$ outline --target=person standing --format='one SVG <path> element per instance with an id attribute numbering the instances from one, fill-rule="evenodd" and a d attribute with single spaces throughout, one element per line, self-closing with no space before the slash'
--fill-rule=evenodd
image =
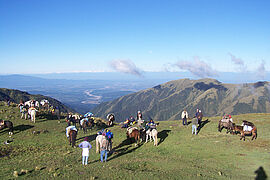
<path id="1" fill-rule="evenodd" d="M 182 116 L 183 123 L 182 121 L 183 125 L 183 126 L 187 126 L 188 124 L 187 125 L 188 114 L 186 110 L 185 109 L 182 113 L 181 118 Z"/>
<path id="2" fill-rule="evenodd" d="M 194 134 L 197 135 L 197 132 L 198 120 L 195 116 L 192 120 L 192 134 L 196 133 Z"/>
<path id="3" fill-rule="evenodd" d="M 108 139 L 105 137 L 107 135 L 104 133 L 102 134 L 104 137 L 101 143 L 101 151 L 100 158 L 101 162 L 105 162 L 107 161 L 107 157 L 109 145 Z M 105 155 L 104 161 L 103 160 L 103 156 Z"/>
<path id="4" fill-rule="evenodd" d="M 89 151 L 92 147 L 90 143 L 88 141 L 88 137 L 85 137 L 83 143 L 82 141 L 79 145 L 79 148 L 82 148 L 82 163 L 83 165 L 87 165 L 88 163 Z"/>
<path id="5" fill-rule="evenodd" d="M 200 109 L 197 117 L 199 126 L 198 128 L 201 128 L 202 121 L 203 115 L 201 110 Z"/>
<path id="6" fill-rule="evenodd" d="M 140 110 L 139 112 L 138 110 L 137 117 L 138 126 L 142 126 L 141 125 L 143 122 L 142 118 L 142 114 Z"/>

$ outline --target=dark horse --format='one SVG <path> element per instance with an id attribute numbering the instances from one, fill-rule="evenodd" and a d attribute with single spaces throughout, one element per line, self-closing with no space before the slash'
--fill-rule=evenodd
<path id="1" fill-rule="evenodd" d="M 115 117 L 114 114 L 109 114 L 107 117 L 108 121 L 107 125 L 110 127 L 111 126 L 113 126 L 113 122 L 115 121 Z"/>
<path id="2" fill-rule="evenodd" d="M 69 142 L 71 146 L 72 144 L 72 147 L 75 147 L 75 144 L 77 135 L 77 131 L 73 130 L 70 130 L 69 135 Z"/>
<path id="3" fill-rule="evenodd" d="M 228 122 L 220 120 L 218 126 L 218 131 L 221 132 L 223 128 L 227 129 L 227 132 L 225 133 L 232 132 L 233 127 L 233 123 L 232 122 L 228 120 Z"/>
<path id="4" fill-rule="evenodd" d="M 133 128 L 132 131 L 129 129 L 127 129 L 127 133 L 125 134 L 127 134 L 127 138 L 129 138 L 131 142 L 131 137 L 132 138 L 136 139 L 135 140 L 135 146 L 137 146 L 140 140 L 140 132 L 137 128 Z"/>
<path id="5" fill-rule="evenodd" d="M 236 126 L 233 122 L 233 129 L 234 133 L 240 132 L 241 136 L 240 140 L 242 140 L 242 138 L 245 142 L 245 135 L 250 135 L 250 134 L 252 135 L 252 139 L 251 140 L 255 139 L 253 138 L 257 139 L 257 129 L 255 125 L 253 127 L 251 131 L 245 131 L 243 130 L 243 126 L 237 125 Z"/>
<path id="6" fill-rule="evenodd" d="M 12 135 L 13 133 L 14 128 L 13 127 L 13 123 L 12 122 L 7 120 L 8 121 L 4 121 L 4 125 L 0 126 L 0 130 L 4 129 L 5 128 L 9 128 L 9 135 Z"/>
<path id="7" fill-rule="evenodd" d="M 87 133 L 87 128 L 90 127 L 90 129 L 91 129 L 93 125 L 93 121 L 91 120 L 85 121 L 87 120 L 83 121 L 81 128 L 82 127 L 84 133 Z"/>

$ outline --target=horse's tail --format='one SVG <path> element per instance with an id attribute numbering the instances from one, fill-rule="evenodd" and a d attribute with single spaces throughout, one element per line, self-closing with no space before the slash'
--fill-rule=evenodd
<path id="1" fill-rule="evenodd" d="M 257 139 L 257 129 L 255 125 L 254 127 L 255 139 Z"/>
<path id="2" fill-rule="evenodd" d="M 77 133 L 77 131 L 75 131 L 71 130 L 72 135 L 71 133 L 72 147 L 76 146 L 75 145 Z"/>

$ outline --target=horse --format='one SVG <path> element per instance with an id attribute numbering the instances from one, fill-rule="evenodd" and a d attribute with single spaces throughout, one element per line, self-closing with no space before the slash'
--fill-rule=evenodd
<path id="1" fill-rule="evenodd" d="M 107 117 L 108 121 L 107 125 L 110 126 L 112 126 L 114 121 L 115 121 L 115 117 L 114 114 L 108 114 Z"/>
<path id="2" fill-rule="evenodd" d="M 77 135 L 77 131 L 73 130 L 70 130 L 69 135 L 69 144 L 73 146 L 71 147 L 76 147 L 75 144 Z"/>
<path id="3" fill-rule="evenodd" d="M 13 127 L 13 123 L 11 121 L 5 120 L 3 125 L 1 127 L 0 125 L 0 130 L 4 129 L 5 128 L 9 128 L 9 135 L 12 135 L 13 133 L 14 128 Z"/>
<path id="4" fill-rule="evenodd" d="M 152 137 L 154 141 L 154 145 L 157 146 L 158 145 L 157 140 L 157 135 L 158 133 L 156 129 L 151 129 L 153 130 L 148 129 L 146 132 L 146 142 L 145 143 L 149 142 L 148 141 L 148 137 L 149 137 L 151 142 L 153 140 L 151 139 Z"/>
<path id="5" fill-rule="evenodd" d="M 93 125 L 91 121 L 89 119 L 88 121 L 84 120 L 81 126 L 83 130 L 84 133 L 88 132 L 87 131 L 87 130 L 88 127 L 92 128 L 92 124 Z"/>
<path id="6" fill-rule="evenodd" d="M 102 141 L 105 137 L 106 136 L 101 135 L 97 135 L 96 140 L 96 153 L 100 153 L 100 152 Z"/>
<path id="7" fill-rule="evenodd" d="M 233 123 L 232 122 L 228 120 L 229 121 L 225 121 L 219 120 L 218 129 L 219 132 L 221 132 L 223 128 L 227 129 L 227 130 L 226 134 L 227 133 L 230 131 L 231 132 L 233 128 Z"/>
<path id="8" fill-rule="evenodd" d="M 130 128 L 127 128 L 127 132 L 126 132 L 128 140 L 129 138 L 131 142 L 131 138 L 134 138 L 135 140 L 135 148 L 137 146 L 140 141 L 140 131 L 136 128 L 132 127 L 128 127 Z"/>
<path id="9" fill-rule="evenodd" d="M 73 115 L 68 115 L 66 119 L 67 124 L 70 125 L 72 122 L 72 126 L 73 124 L 76 128 L 76 123 L 77 121 L 71 116 Z"/>
<path id="10" fill-rule="evenodd" d="M 245 142 L 245 135 L 250 135 L 250 134 L 252 135 L 252 139 L 251 140 L 255 139 L 253 138 L 257 139 L 257 129 L 255 125 L 253 126 L 251 131 L 244 131 L 244 130 L 243 126 L 233 124 L 233 129 L 234 133 L 239 132 L 240 132 L 241 136 L 240 140 L 242 140 L 242 138 Z"/>
<path id="11" fill-rule="evenodd" d="M 45 99 L 44 99 L 40 101 L 41 107 L 46 110 L 49 110 L 49 105 L 50 107 L 49 101 Z"/>
<path id="12" fill-rule="evenodd" d="M 34 108 L 29 108 L 29 113 L 31 117 L 31 122 L 32 120 L 35 124 L 36 114 L 37 110 Z"/>

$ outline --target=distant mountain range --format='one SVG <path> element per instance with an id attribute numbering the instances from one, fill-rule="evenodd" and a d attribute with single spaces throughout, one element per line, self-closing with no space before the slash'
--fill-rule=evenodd
<path id="1" fill-rule="evenodd" d="M 132 115 L 135 116 L 138 110 L 142 111 L 144 119 L 148 120 L 151 118 L 155 120 L 176 120 L 180 119 L 181 112 L 185 109 L 187 110 L 191 117 L 195 115 L 196 108 L 200 108 L 205 116 L 220 116 L 225 113 L 229 113 L 233 115 L 247 113 L 270 113 L 270 86 L 269 82 L 263 82 L 240 84 L 224 84 L 214 79 L 203 79 L 197 80 L 181 79 L 172 81 L 144 90 L 124 96 L 109 102 L 105 102 L 95 107 L 92 111 L 95 115 L 104 118 L 109 113 L 113 112 L 116 116 L 117 121 L 123 121 L 128 117 Z"/>
<path id="2" fill-rule="evenodd" d="M 59 101 L 50 97 L 39 95 L 32 95 L 26 92 L 21 91 L 12 89 L 0 88 L 0 101 L 6 101 L 11 100 L 9 101 L 14 102 L 18 104 L 19 104 L 21 100 L 24 102 L 25 102 L 32 99 L 35 100 L 40 101 L 43 99 L 47 99 L 50 103 L 52 105 L 56 107 L 57 106 L 59 107 L 60 111 L 65 113 L 69 112 L 73 112 L 75 111 L 66 106 Z"/>
<path id="3" fill-rule="evenodd" d="M 22 75 L 0 75 L 0 88 L 16 89 L 27 92 L 31 94 L 40 94 L 51 97 L 60 101 L 64 104 L 68 106 L 78 112 L 83 114 L 87 112 L 91 111 L 92 108 L 105 101 L 110 101 L 122 96 L 144 89 L 154 86 L 161 83 L 166 82 L 165 80 L 147 80 L 140 78 L 136 80 L 116 80 L 116 78 L 113 80 L 106 80 L 105 77 L 110 76 L 107 74 L 98 74 L 105 79 L 84 79 L 87 78 L 95 78 L 95 76 L 99 76 L 95 73 L 91 74 L 70 73 L 72 74 L 67 74 L 43 75 L 42 78 L 38 77 Z M 77 79 L 68 79 L 74 76 L 74 78 L 83 76 L 85 78 L 79 80 Z M 47 78 L 64 78 L 62 79 L 45 79 Z"/>

